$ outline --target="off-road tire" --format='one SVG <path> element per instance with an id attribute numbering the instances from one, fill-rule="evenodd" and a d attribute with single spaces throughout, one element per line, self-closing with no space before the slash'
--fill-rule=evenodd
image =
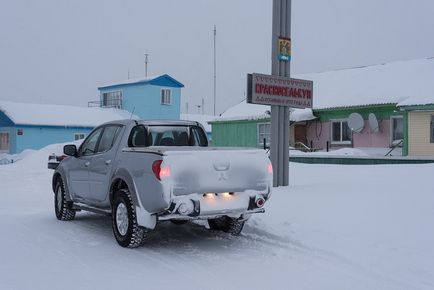
<path id="1" fill-rule="evenodd" d="M 230 235 L 239 236 L 243 228 L 245 221 L 241 221 L 227 216 L 224 216 L 219 218 L 213 219 L 209 219 L 208 222 L 210 229 L 215 230 L 220 230 L 232 234 Z"/>
<path id="2" fill-rule="evenodd" d="M 115 238 L 120 246 L 125 247 L 131 248 L 135 248 L 143 245 L 145 241 L 146 230 L 138 225 L 136 213 L 134 205 L 132 200 L 131 195 L 128 190 L 123 189 L 116 192 L 115 195 L 112 206 L 112 227 Z M 127 232 L 123 235 L 119 232 L 116 219 L 117 217 L 117 210 L 120 203 L 124 204 L 127 210 L 128 222 Z"/>
<path id="3" fill-rule="evenodd" d="M 76 212 L 72 209 L 71 208 L 70 204 L 71 203 L 66 200 L 66 196 L 64 184 L 62 179 L 59 178 L 59 179 L 56 184 L 54 196 L 54 200 L 55 214 L 58 220 L 66 221 L 70 220 L 74 220 Z"/>

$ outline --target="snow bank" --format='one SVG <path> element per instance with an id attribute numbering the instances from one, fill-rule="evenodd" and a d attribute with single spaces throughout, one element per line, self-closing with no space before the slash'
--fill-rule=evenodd
<path id="1" fill-rule="evenodd" d="M 297 150 L 292 150 L 288 151 L 290 152 L 289 154 L 293 156 L 301 156 L 305 155 L 314 156 L 354 156 L 365 157 L 372 156 L 363 150 L 355 148 L 340 148 L 342 149 L 332 150 L 328 152 L 324 151 L 312 152 L 305 152 Z"/>
<path id="2" fill-rule="evenodd" d="M 25 150 L 19 154 L 11 155 L 7 155 L 5 154 L 4 158 L 8 160 L 14 162 L 6 162 L 4 166 L 15 166 L 19 168 L 28 168 L 32 170 L 42 169 L 46 169 L 49 155 L 54 154 L 58 156 L 63 155 L 63 149 L 64 145 L 73 144 L 78 147 L 84 140 L 78 140 L 73 142 L 62 143 L 49 145 L 39 150 L 33 150 L 29 149 Z M 0 155 L 0 160 L 2 159 L 2 155 Z"/>

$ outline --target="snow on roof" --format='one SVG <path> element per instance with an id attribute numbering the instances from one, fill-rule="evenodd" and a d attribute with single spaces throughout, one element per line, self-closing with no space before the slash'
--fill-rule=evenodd
<path id="1" fill-rule="evenodd" d="M 99 87 L 100 88 L 110 87 L 112 86 L 123 85 L 141 83 L 145 83 L 150 81 L 159 77 L 160 76 L 149 76 L 147 77 L 137 78 L 127 79 L 129 80 L 119 81 L 115 82 L 107 83 Z"/>
<path id="2" fill-rule="evenodd" d="M 412 105 L 421 104 L 430 104 L 434 103 L 434 58 L 426 58 L 407 61 L 397 61 L 384 64 L 348 69 L 325 72 L 321 73 L 299 74 L 293 77 L 312 80 L 314 85 L 313 108 L 315 109 L 386 104 L 406 104 L 411 103 Z"/>
<path id="3" fill-rule="evenodd" d="M 130 112 L 123 110 L 111 108 L 93 108 L 61 105 L 41 104 L 18 103 L 5 101 L 0 101 L 0 110 L 8 116 L 15 124 L 30 125 L 61 126 L 93 127 L 109 121 L 124 119 L 128 119 L 132 116 Z M 135 115 L 133 118 L 137 118 Z"/>
<path id="4" fill-rule="evenodd" d="M 312 80 L 314 85 L 313 109 L 319 109 L 388 104 L 402 106 L 434 104 L 434 84 L 432 80 L 434 76 L 434 58 L 425 58 L 408 61 L 398 61 L 379 65 L 308 74 L 295 74 L 294 78 Z M 217 121 L 224 121 L 250 119 L 260 119 L 269 118 L 270 106 L 263 105 L 249 104 L 244 101 L 226 110 Z M 301 121 L 314 119 L 311 109 L 292 109 L 290 116 L 291 121 Z"/>
<path id="5" fill-rule="evenodd" d="M 217 118 L 219 118 L 213 115 L 192 114 L 183 114 L 183 112 L 180 116 L 182 120 L 196 121 L 202 124 L 206 132 L 211 132 L 211 125 L 208 124 L 208 122 L 213 120 Z"/>
<path id="6" fill-rule="evenodd" d="M 398 103 L 398 106 L 403 106 L 422 105 L 430 105 L 434 104 L 434 97 L 432 96 L 416 96 L 414 97 L 409 97 L 402 101 Z"/>
<path id="7" fill-rule="evenodd" d="M 223 113 L 220 118 L 214 118 L 213 122 L 214 121 L 223 121 L 246 120 L 256 120 L 270 118 L 271 107 L 267 105 L 259 105 L 247 103 L 245 100 L 230 108 Z M 315 119 L 311 109 L 307 108 L 308 109 L 291 109 L 290 120 L 296 122 L 310 120 Z"/>

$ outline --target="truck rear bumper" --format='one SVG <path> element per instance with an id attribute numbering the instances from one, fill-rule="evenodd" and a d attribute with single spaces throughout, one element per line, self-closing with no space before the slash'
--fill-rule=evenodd
<path id="1" fill-rule="evenodd" d="M 197 194 L 192 194 L 185 196 L 178 196 L 173 199 L 168 210 L 158 215 L 158 220 L 167 220 L 174 219 L 183 220 L 210 219 L 225 216 L 229 216 L 235 218 L 245 218 L 252 214 L 265 212 L 263 207 L 269 195 L 251 191 L 250 192 L 232 193 L 228 192 L 222 193 L 209 193 L 201 195 Z"/>
<path id="2" fill-rule="evenodd" d="M 204 220 L 217 218 L 223 216 L 233 216 L 238 218 L 242 218 L 249 215 L 259 213 L 264 213 L 266 209 L 262 208 L 258 208 L 258 209 L 243 211 L 244 212 L 236 211 L 223 211 L 217 214 L 218 213 L 212 214 L 206 214 L 195 216 L 187 216 L 179 214 L 165 214 L 158 217 L 159 222 L 160 221 L 171 220 Z"/>

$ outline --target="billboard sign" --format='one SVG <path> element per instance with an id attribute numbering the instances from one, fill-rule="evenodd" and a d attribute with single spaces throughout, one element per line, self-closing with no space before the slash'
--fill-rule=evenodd
<path id="1" fill-rule="evenodd" d="M 254 104 L 274 105 L 281 106 L 286 106 L 294 108 L 312 108 L 313 94 L 313 81 L 305 80 L 269 75 L 257 74 L 253 74 L 248 74 L 247 102 Z"/>

